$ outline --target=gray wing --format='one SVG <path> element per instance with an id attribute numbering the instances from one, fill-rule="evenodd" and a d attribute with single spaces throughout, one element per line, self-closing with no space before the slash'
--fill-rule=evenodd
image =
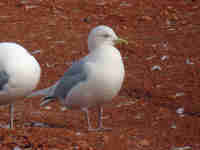
<path id="1" fill-rule="evenodd" d="M 62 99 L 64 99 L 71 89 L 76 85 L 81 82 L 85 81 L 87 78 L 87 74 L 84 70 L 84 65 L 85 65 L 84 61 L 80 60 L 82 61 L 76 62 L 65 72 L 63 76 L 60 80 L 60 81 L 55 90 L 54 97 L 58 97 Z"/>
<path id="2" fill-rule="evenodd" d="M 5 84 L 7 84 L 9 79 L 9 75 L 4 71 L 0 71 L 0 90 L 2 90 Z"/>

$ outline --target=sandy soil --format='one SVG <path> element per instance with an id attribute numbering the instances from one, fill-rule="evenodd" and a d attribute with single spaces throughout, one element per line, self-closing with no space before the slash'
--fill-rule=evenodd
<path id="1" fill-rule="evenodd" d="M 124 45 L 118 46 L 123 57 L 126 68 L 126 76 L 124 84 L 118 96 L 114 98 L 112 103 L 105 108 L 104 124 L 114 129 L 109 132 L 87 132 L 87 123 L 82 112 L 67 110 L 62 110 L 60 104 L 56 102 L 44 108 L 39 107 L 41 97 L 37 97 L 17 102 L 15 112 L 15 130 L 4 129 L 0 129 L 0 146 L 1 150 L 17 150 L 17 148 L 24 150 L 200 150 L 200 144 L 200 99 L 200 56 L 199 52 L 200 44 L 200 4 L 198 0 L 165 0 L 161 1 L 149 0 L 111 0 L 107 1 L 103 0 L 56 0 L 17 0 L 13 1 L 1 0 L 0 5 L 0 41 L 9 41 L 16 42 L 22 45 L 31 52 L 39 52 L 34 55 L 40 63 L 43 71 L 40 83 L 38 89 L 47 87 L 52 84 L 63 75 L 64 71 L 69 67 L 72 61 L 77 60 L 88 53 L 87 48 L 87 38 L 89 30 L 98 25 L 103 24 L 111 26 L 119 36 L 129 40 L 129 45 Z M 0 124 L 7 124 L 9 119 L 8 106 L 0 107 Z M 97 119 L 95 107 L 91 112 L 94 125 Z M 35 127 L 39 123 L 48 124 L 50 127 Z M 184 113 L 176 113 L 182 109 L 184 109 Z"/>

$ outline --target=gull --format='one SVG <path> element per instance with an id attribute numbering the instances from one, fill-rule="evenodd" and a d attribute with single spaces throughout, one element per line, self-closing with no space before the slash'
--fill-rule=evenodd
<path id="1" fill-rule="evenodd" d="M 95 28 L 89 33 L 88 40 L 88 46 L 89 54 L 78 61 L 74 62 L 68 70 L 64 73 L 63 77 L 59 80 L 52 86 L 48 88 L 37 91 L 32 93 L 29 97 L 41 95 L 45 96 L 42 101 L 41 106 L 43 106 L 53 101 L 58 98 L 61 103 L 66 107 L 70 109 L 76 109 L 84 111 L 87 120 L 88 126 L 88 130 L 91 131 L 109 130 L 111 128 L 106 128 L 103 126 L 102 119 L 103 109 L 102 105 L 110 102 L 118 93 L 121 88 L 124 78 L 125 73 L 124 66 L 121 55 L 117 48 L 114 47 L 115 44 L 120 43 L 127 43 L 127 41 L 122 39 L 117 36 L 113 30 L 109 27 L 104 25 L 100 25 Z M 97 107 L 98 113 L 98 128 L 92 128 L 90 121 L 88 109 L 91 107 Z"/>
<path id="2" fill-rule="evenodd" d="M 14 125 L 14 104 L 17 100 L 22 99 L 26 96 L 29 95 L 39 82 L 40 78 L 40 73 L 41 71 L 40 66 L 36 59 L 31 55 L 29 53 L 27 50 L 18 44 L 10 42 L 1 42 L 0 45 L 0 105 L 5 105 L 9 104 L 10 113 L 10 117 L 9 128 L 13 129 Z"/>

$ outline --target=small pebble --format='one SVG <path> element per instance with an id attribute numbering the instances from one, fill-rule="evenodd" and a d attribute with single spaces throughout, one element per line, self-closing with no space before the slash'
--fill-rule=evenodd
<path id="1" fill-rule="evenodd" d="M 169 56 L 162 56 L 161 59 L 163 61 L 169 58 Z"/>
<path id="2" fill-rule="evenodd" d="M 67 107 L 61 107 L 61 111 L 66 111 L 67 109 Z"/>
<path id="3" fill-rule="evenodd" d="M 52 64 L 46 63 L 46 67 L 49 68 L 55 67 L 55 64 Z"/>
<path id="4" fill-rule="evenodd" d="M 153 66 L 151 69 L 152 71 L 157 70 L 161 71 L 161 67 L 157 65 Z"/>
<path id="5" fill-rule="evenodd" d="M 143 146 L 149 146 L 150 145 L 150 141 L 146 139 L 142 139 L 144 140 L 139 141 L 139 144 Z"/>
<path id="6" fill-rule="evenodd" d="M 45 106 L 44 109 L 49 110 L 53 108 L 50 106 Z"/>
<path id="7" fill-rule="evenodd" d="M 175 124 L 172 124 L 171 127 L 172 129 L 176 129 L 177 128 Z"/>
<path id="8" fill-rule="evenodd" d="M 184 108 L 178 108 L 176 111 L 177 114 L 183 114 L 184 112 Z"/>
<path id="9" fill-rule="evenodd" d="M 189 58 L 186 59 L 186 64 L 193 64 L 195 63 L 191 62 Z"/>
<path id="10" fill-rule="evenodd" d="M 120 6 L 129 7 L 133 6 L 129 3 L 124 1 L 123 1 L 120 3 Z"/>
<path id="11" fill-rule="evenodd" d="M 143 114 L 137 114 L 135 117 L 135 119 L 139 120 L 142 119 Z"/>
<path id="12" fill-rule="evenodd" d="M 33 127 L 49 127 L 49 125 L 41 122 L 32 122 L 31 125 Z"/>
<path id="13" fill-rule="evenodd" d="M 89 16 L 84 18 L 83 17 L 83 22 L 87 23 L 91 23 L 91 17 Z"/>
<path id="14" fill-rule="evenodd" d="M 177 92 L 175 96 L 177 97 L 184 96 L 186 94 L 183 92 L 179 92 L 178 94 Z"/>
<path id="15" fill-rule="evenodd" d="M 76 135 L 79 136 L 82 134 L 80 132 L 76 132 Z"/>
<path id="16" fill-rule="evenodd" d="M 0 125 L 0 129 L 1 128 L 9 129 L 10 127 L 10 125 L 8 124 L 6 125 Z"/>
<path id="17" fill-rule="evenodd" d="M 182 147 L 174 147 L 170 150 L 192 150 L 192 147 L 190 146 L 186 146 Z"/>
<path id="18" fill-rule="evenodd" d="M 81 148 L 78 146 L 74 146 L 74 150 L 79 150 Z"/>
<path id="19" fill-rule="evenodd" d="M 26 5 L 25 8 L 27 10 L 39 7 L 40 6 L 34 5 Z"/>
<path id="20" fill-rule="evenodd" d="M 145 59 L 147 60 L 151 60 L 157 56 L 155 55 L 151 56 L 150 56 Z"/>
<path id="21" fill-rule="evenodd" d="M 42 52 L 39 50 L 35 50 L 31 53 L 34 54 L 36 54 Z"/>
<path id="22" fill-rule="evenodd" d="M 12 149 L 15 150 L 22 150 L 20 147 L 16 146 Z"/>
<path id="23" fill-rule="evenodd" d="M 66 42 L 64 41 L 60 40 L 62 41 L 55 41 L 56 44 L 64 44 Z"/>
<path id="24" fill-rule="evenodd" d="M 168 48 L 168 42 L 167 41 L 164 41 L 160 44 L 164 47 L 162 48 L 166 48 L 164 49 Z"/>

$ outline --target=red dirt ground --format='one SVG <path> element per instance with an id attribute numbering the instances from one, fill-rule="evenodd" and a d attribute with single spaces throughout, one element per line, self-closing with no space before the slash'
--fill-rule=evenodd
<path id="1" fill-rule="evenodd" d="M 25 150 L 200 150 L 200 114 L 192 115 L 192 112 L 200 112 L 200 56 L 199 52 L 200 44 L 200 4 L 198 0 L 165 0 L 161 1 L 151 0 L 95 0 L 91 1 L 87 0 L 21 0 L 9 1 L 5 0 L 1 0 L 0 5 L 0 41 L 10 41 L 19 43 L 31 51 L 40 50 L 40 53 L 34 55 L 40 63 L 43 71 L 40 83 L 38 89 L 49 86 L 62 76 L 65 70 L 70 66 L 71 62 L 87 54 L 87 40 L 88 32 L 94 27 L 98 25 L 103 24 L 111 26 L 119 36 L 129 40 L 129 45 L 122 45 L 118 47 L 122 53 L 126 69 L 126 76 L 124 84 L 119 95 L 115 98 L 111 104 L 105 107 L 104 125 L 114 128 L 111 132 L 88 132 L 86 121 L 82 112 L 69 110 L 61 111 L 61 105 L 57 102 L 50 105 L 52 109 L 48 110 L 40 107 L 40 97 L 29 99 L 16 103 L 15 118 L 15 130 L 4 129 L 0 129 L 0 150 L 11 150 L 19 148 Z M 0 124 L 8 124 L 9 116 L 7 106 L 0 108 Z M 30 122 L 40 122 L 52 125 L 52 127 L 34 127 L 30 126 Z M 185 114 L 180 115 L 175 111 L 179 108 L 184 108 Z M 93 123 L 96 124 L 96 116 L 92 115 Z M 159 66 L 160 69 L 151 70 L 155 66 Z M 96 114 L 95 109 L 91 111 Z"/>

